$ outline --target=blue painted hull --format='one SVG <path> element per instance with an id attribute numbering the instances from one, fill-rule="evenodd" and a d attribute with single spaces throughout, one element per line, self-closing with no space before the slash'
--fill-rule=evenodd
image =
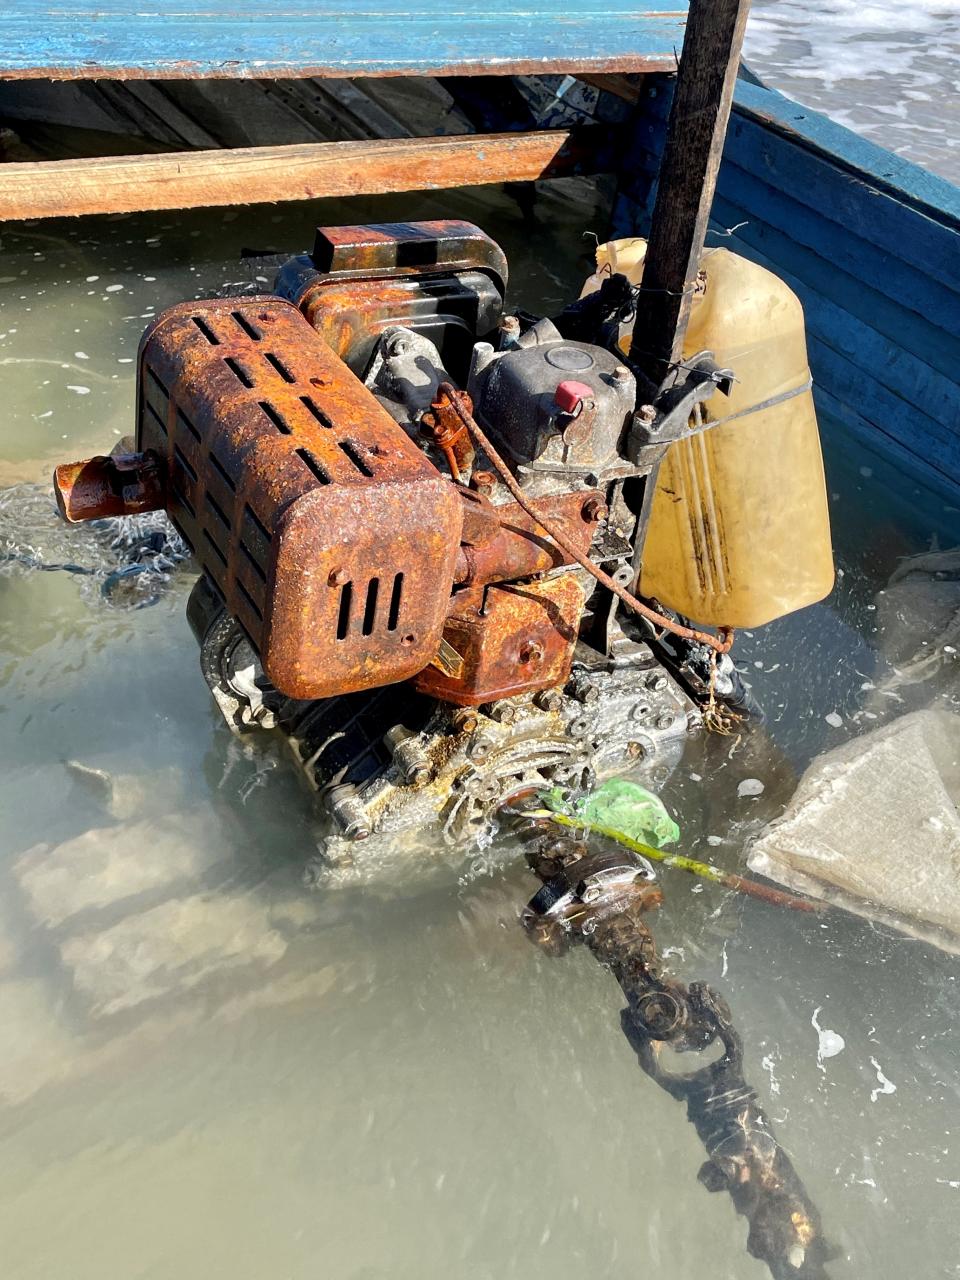
<path id="1" fill-rule="evenodd" d="M 723 244 L 771 268 L 793 288 L 804 303 L 815 392 L 823 418 L 837 421 L 911 473 L 952 489 L 960 484 L 960 190 L 771 90 L 743 82 L 739 83 L 717 189 L 710 243 Z M 616 234 L 642 233 L 649 221 L 657 158 L 668 114 L 671 81 L 658 78 L 647 89 L 642 111 L 646 126 L 636 129 L 615 212 Z"/>

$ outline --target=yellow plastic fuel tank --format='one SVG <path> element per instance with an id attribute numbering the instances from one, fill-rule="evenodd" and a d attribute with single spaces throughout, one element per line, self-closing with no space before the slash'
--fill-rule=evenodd
<path id="1" fill-rule="evenodd" d="M 834 571 L 822 457 L 810 382 L 802 306 L 790 289 L 772 273 L 726 249 L 708 249 L 700 262 L 706 286 L 694 299 L 683 354 L 711 350 L 719 367 L 733 369 L 737 379 L 728 397 L 718 391 L 705 405 L 706 417 L 734 419 L 671 445 L 660 466 L 644 548 L 639 591 L 701 624 L 736 627 L 758 626 L 824 598 L 833 587 Z M 640 281 L 645 243 L 637 239 L 600 246 L 596 263 Z"/>

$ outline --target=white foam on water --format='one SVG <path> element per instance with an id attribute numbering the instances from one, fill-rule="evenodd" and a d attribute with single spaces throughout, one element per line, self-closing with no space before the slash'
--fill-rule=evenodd
<path id="1" fill-rule="evenodd" d="M 825 1072 L 824 1061 L 838 1055 L 845 1049 L 845 1041 L 842 1035 L 832 1029 L 821 1027 L 818 1018 L 823 1006 L 817 1006 L 811 1018 L 811 1024 L 818 1034 L 817 1063 L 819 1069 Z"/>
<path id="2" fill-rule="evenodd" d="M 859 5 L 855 0 L 835 0 L 813 7 L 799 0 L 757 0 L 751 13 L 745 44 L 745 58 L 752 69 L 767 83 L 885 147 L 955 181 L 960 180 L 960 6 L 953 0 L 915 0 L 910 5 L 884 0 Z"/>

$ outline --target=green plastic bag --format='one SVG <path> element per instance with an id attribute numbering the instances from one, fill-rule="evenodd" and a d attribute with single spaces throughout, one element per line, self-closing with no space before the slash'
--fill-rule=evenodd
<path id="1" fill-rule="evenodd" d="M 658 848 L 674 842 L 679 838 L 680 830 L 658 796 L 631 780 L 609 779 L 588 795 L 570 798 L 570 793 L 558 787 L 540 793 L 540 799 L 548 809 L 602 828 L 611 833 Z"/>

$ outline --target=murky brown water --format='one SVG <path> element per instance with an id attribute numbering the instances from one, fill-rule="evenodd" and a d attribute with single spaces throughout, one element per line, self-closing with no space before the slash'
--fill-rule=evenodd
<path id="1" fill-rule="evenodd" d="M 585 953 L 549 961 L 525 942 L 515 917 L 535 884 L 515 859 L 497 868 L 466 853 L 462 869 L 425 885 L 414 876 L 326 894 L 305 891 L 298 875 L 315 842 L 311 802 L 277 750 L 242 749 L 224 728 L 208 697 L 182 611 L 192 574 L 181 569 L 152 608 L 111 609 L 88 578 L 12 567 L 0 580 L 0 1089 L 0 1227 L 6 1278 L 258 1280 L 551 1277 L 662 1275 L 681 1280 L 746 1280 L 767 1274 L 744 1250 L 745 1229 L 725 1196 L 710 1196 L 695 1182 L 703 1151 L 679 1107 L 645 1080 L 619 1030 L 616 984 Z M 784 914 L 669 872 L 656 936 L 678 974 L 712 981 L 729 997 L 747 1044 L 747 1069 L 842 1253 L 834 1274 L 876 1280 L 960 1275 L 957 960 L 836 911 L 823 919 Z M 0 345 L 5 393 L 0 482 L 42 481 L 54 460 L 82 456 L 130 429 L 136 341 L 155 310 L 236 280 L 240 246 L 301 249 L 314 222 L 461 215 L 483 223 L 511 255 L 514 298 L 534 307 L 560 304 L 583 276 L 581 231 L 604 228 L 587 204 L 551 203 L 534 230 L 495 192 L 267 211 L 105 219 L 2 230 Z M 828 449 L 840 579 L 829 602 L 741 640 L 740 655 L 771 718 L 752 744 L 696 742 L 666 792 L 691 852 L 738 865 L 744 840 L 785 804 L 799 770 L 820 750 L 869 727 L 867 684 L 885 667 L 873 597 L 903 553 L 957 543 L 958 511 L 859 452 L 830 429 Z M 843 1035 L 843 1053 L 818 1061 L 818 1025 Z M 106 771 L 114 785 L 79 776 L 68 762 Z M 762 796 L 737 795 L 746 776 L 765 782 Z"/>

